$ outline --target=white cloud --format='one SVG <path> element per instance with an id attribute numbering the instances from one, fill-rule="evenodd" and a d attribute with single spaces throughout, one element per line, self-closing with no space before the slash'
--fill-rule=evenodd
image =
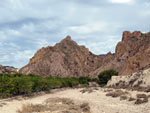
<path id="1" fill-rule="evenodd" d="M 139 16 L 143 18 L 150 17 L 150 9 L 149 11 L 145 10 L 143 10 L 139 12 Z"/>
<path id="2" fill-rule="evenodd" d="M 129 4 L 133 3 L 133 0 L 108 0 L 112 3 L 118 3 L 120 4 L 129 3 L 127 4 L 131 3 Z"/>
<path id="3" fill-rule="evenodd" d="M 144 4 L 146 7 L 150 7 L 150 1 L 148 2 L 144 2 Z"/>
<path id="4" fill-rule="evenodd" d="M 109 36 L 108 34 L 107 39 L 103 40 L 103 41 L 99 39 L 99 41 L 95 40 L 85 41 L 87 40 L 79 41 L 80 46 L 81 45 L 86 45 L 87 48 L 89 48 L 89 50 L 98 55 L 103 54 L 108 54 L 106 53 L 110 52 L 114 53 L 115 52 L 115 48 L 118 42 L 118 38 L 121 36 Z"/>
<path id="5" fill-rule="evenodd" d="M 20 0 L 10 0 L 10 3 L 13 7 L 14 8 L 22 7 L 22 4 Z"/>
<path id="6" fill-rule="evenodd" d="M 102 22 L 100 23 L 96 23 L 84 25 L 77 26 L 73 26 L 67 28 L 73 32 L 75 32 L 81 34 L 87 34 L 97 32 L 101 32 L 106 30 L 108 26 L 108 24 Z"/>
<path id="7" fill-rule="evenodd" d="M 14 66 L 18 68 L 23 67 L 21 66 L 26 65 L 29 60 L 34 54 L 35 51 L 30 50 L 27 50 L 23 51 L 15 51 L 17 52 L 13 51 L 8 54 L 3 55 L 0 59 L 0 62 L 4 63 L 3 64 L 3 65 Z"/>
<path id="8" fill-rule="evenodd" d="M 20 36 L 21 34 L 19 31 L 12 29 L 8 30 L 7 33 L 9 33 L 14 36 Z"/>

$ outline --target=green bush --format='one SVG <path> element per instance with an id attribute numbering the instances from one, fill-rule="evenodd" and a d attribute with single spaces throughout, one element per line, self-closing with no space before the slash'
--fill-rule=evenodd
<path id="1" fill-rule="evenodd" d="M 107 70 L 102 72 L 98 75 L 99 81 L 97 82 L 101 85 L 106 85 L 109 80 L 110 80 L 112 76 L 117 76 L 118 74 L 118 72 L 112 69 L 109 69 L 111 70 Z"/>
<path id="2" fill-rule="evenodd" d="M 22 77 L 18 77 L 15 79 L 13 79 L 17 82 L 15 82 L 16 88 L 16 92 L 17 90 L 16 94 L 28 94 L 32 93 L 32 90 L 34 82 L 29 78 L 31 77 L 24 76 Z"/>
<path id="3" fill-rule="evenodd" d="M 32 91 L 32 92 L 36 92 L 43 91 L 48 89 L 48 82 L 47 84 L 48 81 L 40 76 L 30 75 L 29 76 L 30 80 L 33 82 Z"/>
<path id="4" fill-rule="evenodd" d="M 99 79 L 97 78 L 92 78 L 91 77 L 90 82 L 94 82 L 98 83 Z"/>
<path id="5" fill-rule="evenodd" d="M 82 77 L 84 76 L 77 78 L 79 79 L 79 83 L 84 85 L 88 85 L 89 81 L 90 81 L 92 80 L 88 77 Z"/>
<path id="6" fill-rule="evenodd" d="M 49 91 L 50 89 L 66 87 L 72 87 L 80 85 L 78 84 L 86 85 L 92 80 L 88 77 L 82 77 L 76 78 L 72 77 L 70 78 L 64 77 L 66 78 L 56 77 L 46 77 L 44 78 L 40 76 L 35 75 L 31 75 L 13 74 L 0 74 L 0 98 L 4 98 L 17 95 L 24 95 L 34 93 L 32 92 Z"/>
<path id="7" fill-rule="evenodd" d="M 48 77 L 47 79 L 46 77 L 48 85 L 50 89 L 59 88 L 61 88 L 63 85 L 61 79 L 62 78 L 59 78 L 55 77 L 57 78 L 53 77 Z"/>
<path id="8" fill-rule="evenodd" d="M 4 98 L 8 96 L 11 96 L 11 92 L 12 93 L 14 89 L 12 88 L 14 88 L 14 84 L 11 84 L 13 80 L 7 76 L 5 76 L 1 75 L 0 78 L 0 97 L 4 97 Z"/>

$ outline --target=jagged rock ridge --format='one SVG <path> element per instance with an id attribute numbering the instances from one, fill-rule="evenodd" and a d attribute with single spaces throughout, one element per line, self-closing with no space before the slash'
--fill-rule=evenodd
<path id="1" fill-rule="evenodd" d="M 120 74 L 130 74 L 139 70 L 145 69 L 149 67 L 150 67 L 150 33 L 141 33 L 140 31 L 136 31 L 132 33 L 128 31 L 123 31 L 122 41 L 117 44 L 116 49 L 114 54 L 113 54 L 109 52 L 108 54 L 104 55 L 95 55 L 91 53 L 88 49 L 83 46 L 79 46 L 77 43 L 72 40 L 70 36 L 68 36 L 63 40 L 59 43 L 58 43 L 53 47 L 49 46 L 44 48 L 42 48 L 38 51 L 37 52 L 27 65 L 21 69 L 20 70 L 21 73 L 26 74 L 38 74 L 44 76 L 84 76 L 97 77 L 99 73 L 105 70 L 109 69 L 113 69 L 117 70 Z"/>
<path id="2" fill-rule="evenodd" d="M 141 33 L 140 31 L 136 31 L 132 33 L 128 31 L 125 31 L 123 32 L 122 41 L 117 44 L 114 56 L 113 56 L 109 62 L 104 62 L 102 66 L 97 69 L 93 72 L 90 73 L 90 75 L 92 75 L 97 76 L 100 72 L 105 70 L 108 69 L 114 69 L 118 71 L 120 75 L 128 75 L 134 72 L 136 72 L 140 70 L 146 69 L 150 67 L 150 33 Z"/>
<path id="3" fill-rule="evenodd" d="M 17 68 L 12 67 L 8 66 L 4 66 L 0 65 L 0 74 L 6 74 L 11 73 L 12 74 L 17 73 Z"/>

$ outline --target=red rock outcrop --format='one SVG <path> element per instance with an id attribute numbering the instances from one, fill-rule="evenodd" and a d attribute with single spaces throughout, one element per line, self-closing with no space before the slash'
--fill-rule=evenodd
<path id="1" fill-rule="evenodd" d="M 116 53 L 115 53 L 117 58 L 121 59 L 125 59 L 125 64 L 126 64 L 122 72 L 119 73 L 124 74 L 130 74 L 139 70 L 144 69 L 144 68 L 149 67 L 150 61 L 150 33 L 146 33 L 144 34 L 139 31 L 134 31 L 136 32 L 130 33 L 124 32 L 124 34 L 127 34 L 123 36 L 123 39 L 126 39 L 124 40 L 117 45 L 116 49 Z M 120 45 L 121 43 L 121 47 Z M 125 38 L 126 37 L 128 38 Z"/>
<path id="2" fill-rule="evenodd" d="M 150 33 L 141 33 L 140 31 L 136 31 L 132 33 L 128 31 L 124 31 L 122 37 L 122 41 L 117 44 L 114 56 L 108 63 L 104 62 L 104 65 L 103 65 L 97 69 L 93 72 L 90 73 L 90 75 L 92 75 L 97 76 L 100 72 L 105 70 L 108 69 L 114 69 L 118 71 L 120 75 L 127 75 L 140 70 L 145 69 L 149 67 L 150 67 Z"/>
<path id="3" fill-rule="evenodd" d="M 27 65 L 21 69 L 20 70 L 21 73 L 28 74 L 32 73 L 33 74 L 38 74 L 44 76 L 84 76 L 97 77 L 99 73 L 105 70 L 110 69 L 114 69 L 118 71 L 119 73 L 124 75 L 133 73 L 142 69 L 149 68 L 150 66 L 150 33 L 141 33 L 140 31 L 136 31 L 132 33 L 128 31 L 124 31 L 122 37 L 122 41 L 117 44 L 116 49 L 114 54 L 110 53 L 110 51 L 107 55 L 101 56 L 95 55 L 91 53 L 88 49 L 83 46 L 79 46 L 77 43 L 72 40 L 70 36 L 68 36 L 63 40 L 59 43 L 58 43 L 53 47 L 48 46 L 48 47 L 41 48 L 34 56 L 30 61 L 28 65 Z"/>
<path id="4" fill-rule="evenodd" d="M 64 76 L 62 77 L 71 76 L 87 76 L 91 72 L 98 68 L 100 66 L 100 62 L 102 62 L 103 58 L 103 56 L 97 56 L 91 53 L 88 49 L 83 46 L 76 45 L 78 44 L 72 40 L 70 36 L 67 36 L 66 38 L 59 43 L 57 43 L 54 47 L 50 47 L 42 48 L 38 51 L 30 61 L 29 64 L 21 69 L 20 70 L 21 73 L 28 74 L 33 73 L 31 74 L 36 74 L 44 76 Z"/>

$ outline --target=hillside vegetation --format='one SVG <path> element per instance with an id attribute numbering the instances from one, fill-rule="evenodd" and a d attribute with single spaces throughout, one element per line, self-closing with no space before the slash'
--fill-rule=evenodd
<path id="1" fill-rule="evenodd" d="M 28 95 L 35 92 L 46 91 L 50 91 L 51 89 L 67 87 L 75 87 L 80 85 L 81 86 L 85 86 L 89 85 L 89 82 L 96 82 L 100 84 L 101 85 L 106 84 L 109 79 L 111 79 L 111 76 L 118 74 L 116 71 L 112 70 L 108 70 L 101 73 L 100 72 L 99 78 L 94 78 L 84 77 L 82 76 L 77 78 L 73 77 L 63 77 L 65 78 L 57 77 L 46 77 L 44 78 L 40 76 L 36 75 L 31 75 L 13 74 L 0 74 L 0 98 L 5 98 L 13 96 L 22 95 Z"/>
<path id="2" fill-rule="evenodd" d="M 34 93 L 32 92 L 49 91 L 51 89 L 57 88 L 68 87 L 72 87 L 80 85 L 88 85 L 88 82 L 92 80 L 91 79 L 87 77 L 71 78 L 50 77 L 43 78 L 43 77 L 36 75 L 31 75 L 13 74 L 1 74 L 0 77 L 0 98 L 4 98 L 17 95 L 24 95 Z"/>

